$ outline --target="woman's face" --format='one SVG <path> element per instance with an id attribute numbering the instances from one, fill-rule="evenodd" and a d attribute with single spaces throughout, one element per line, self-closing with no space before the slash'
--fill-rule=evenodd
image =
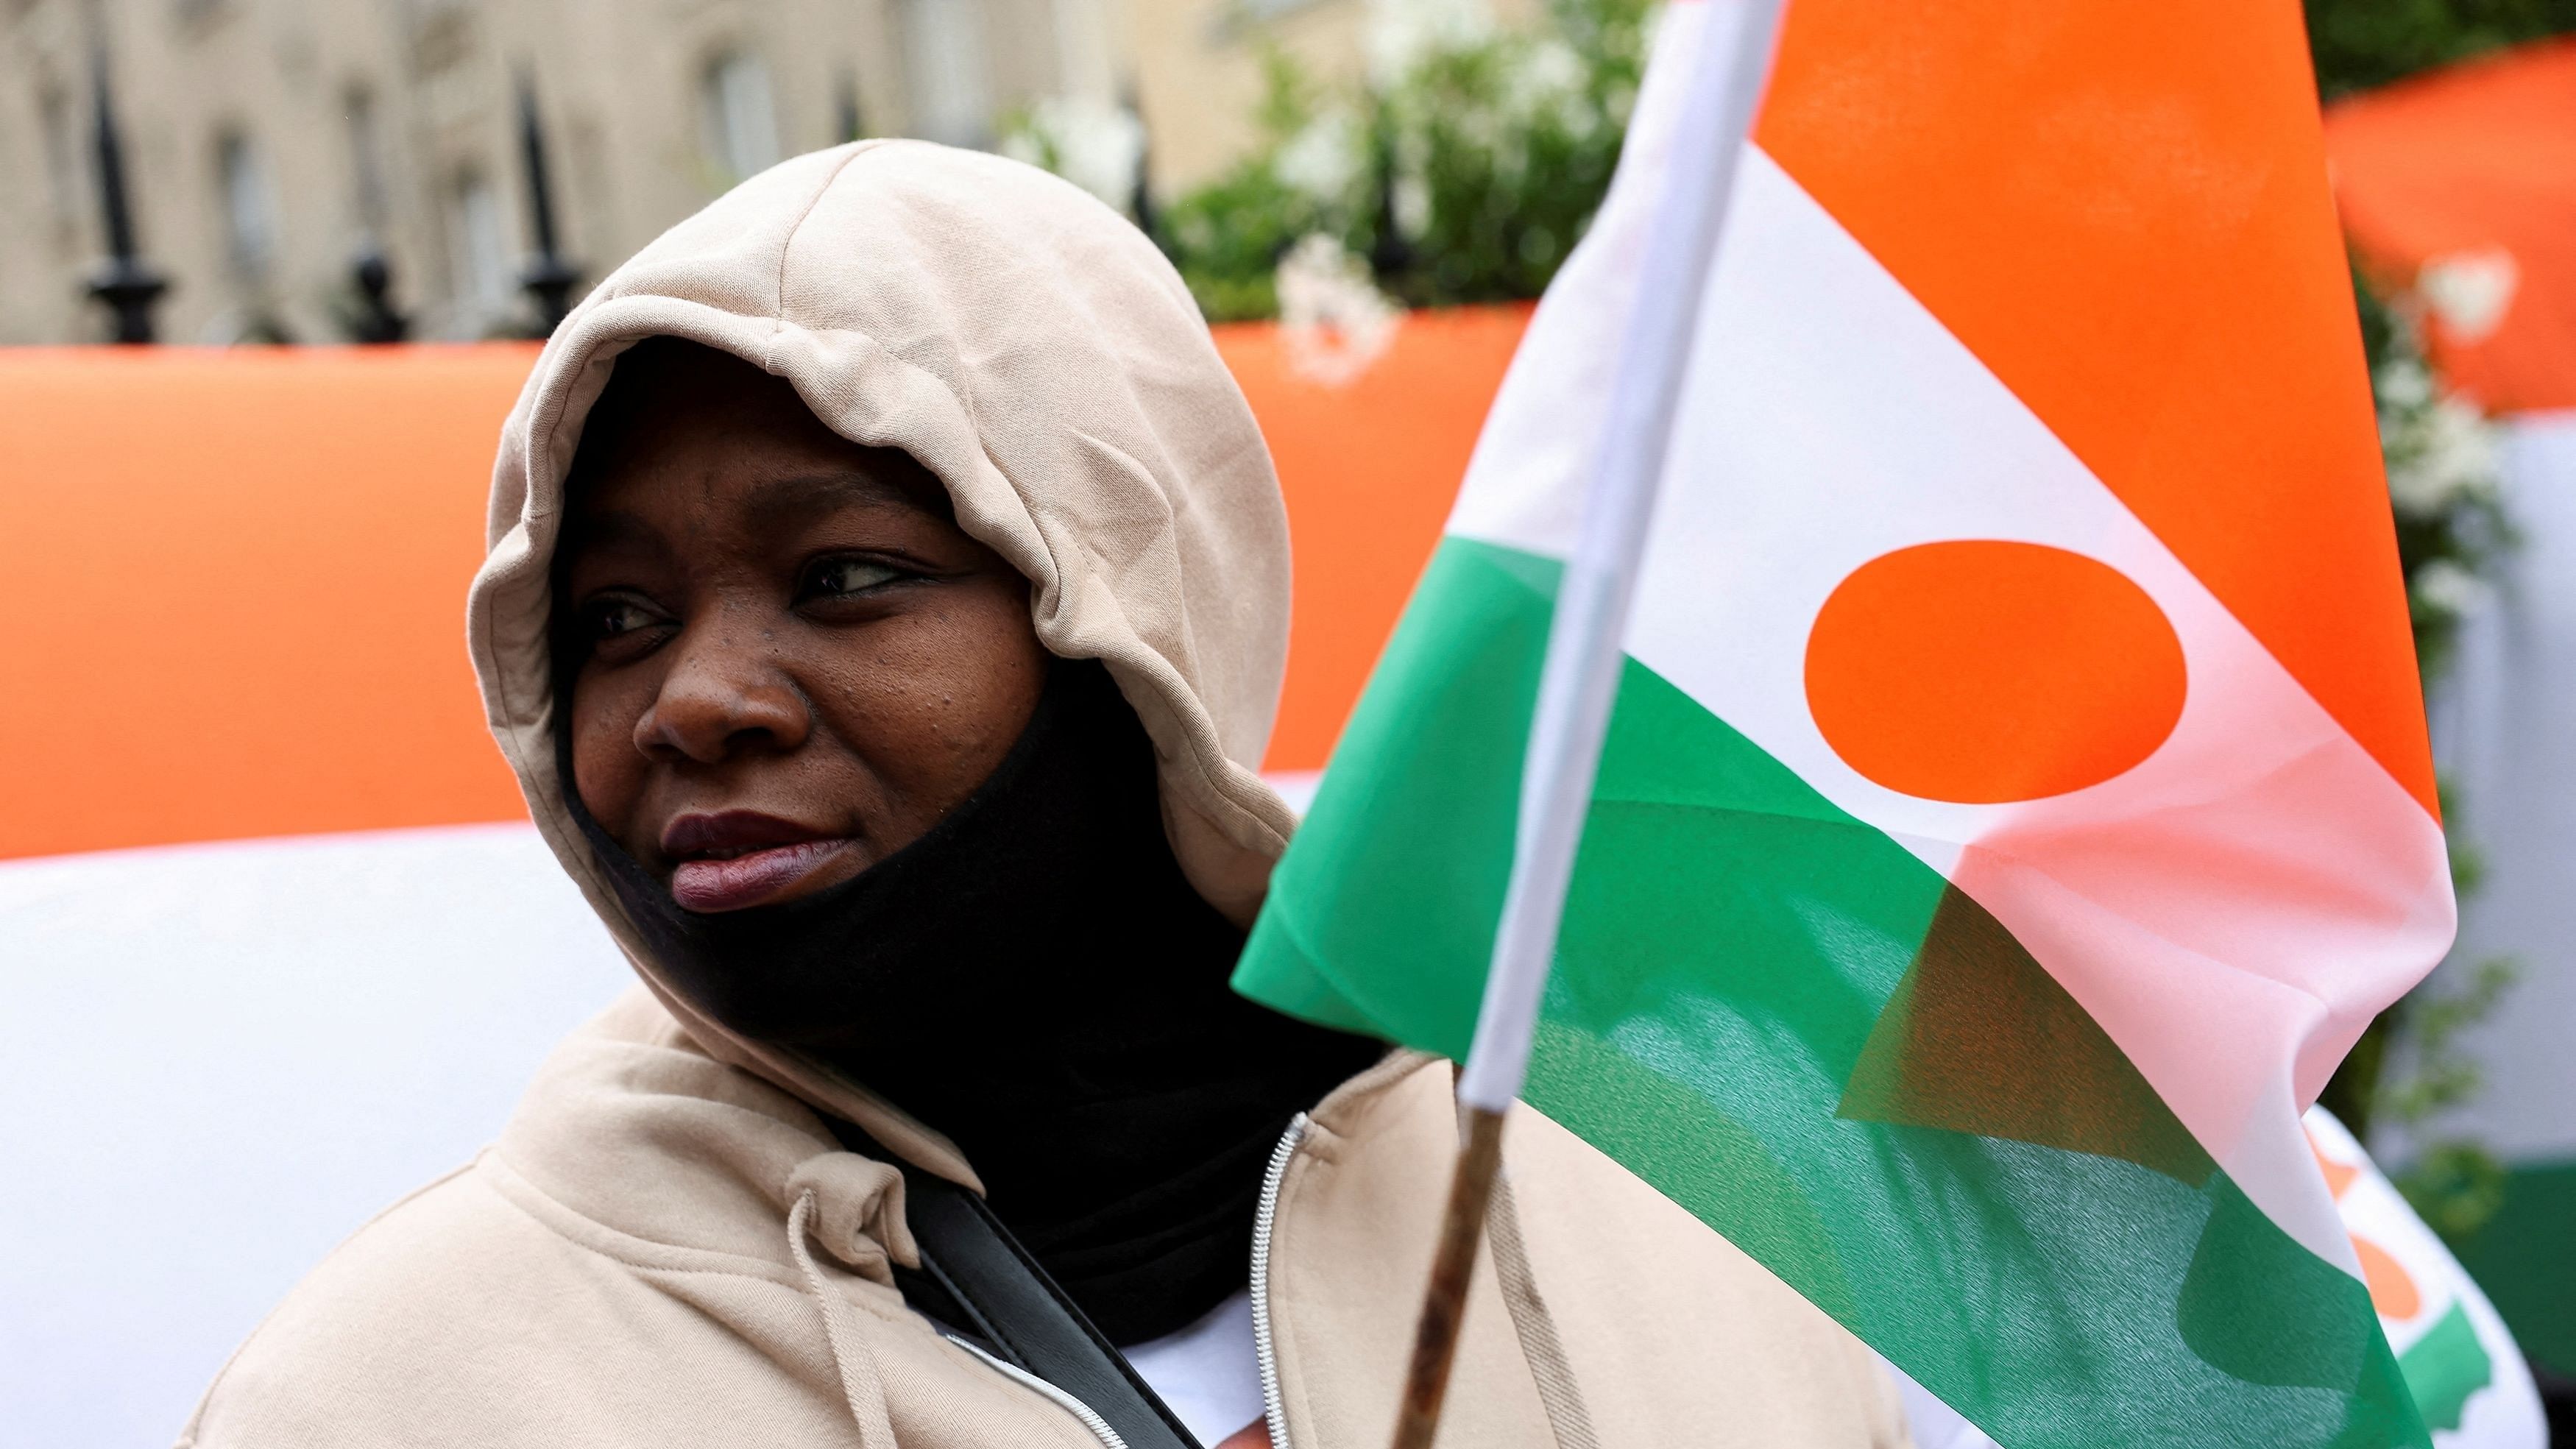
<path id="1" fill-rule="evenodd" d="M 952 522 L 943 488 L 907 454 L 855 445 L 824 428 L 784 382 L 710 349 L 661 344 L 627 355 L 611 432 L 586 447 L 558 576 L 559 637 L 572 652 L 571 749 L 578 796 L 600 825 L 693 911 L 714 912 L 782 901 L 839 883 L 910 843 L 987 779 L 1022 733 L 1042 689 L 1049 659 L 1032 630 L 1025 579 Z"/>

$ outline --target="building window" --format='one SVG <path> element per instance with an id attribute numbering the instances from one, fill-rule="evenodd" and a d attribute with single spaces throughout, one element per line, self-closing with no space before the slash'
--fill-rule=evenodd
<path id="1" fill-rule="evenodd" d="M 239 132 L 227 132 L 217 139 L 218 182 L 228 260 L 236 279 L 251 286 L 265 282 L 271 272 L 276 244 L 276 222 L 265 159 L 253 138 Z"/>
<path id="2" fill-rule="evenodd" d="M 961 146 L 983 146 L 990 141 L 993 115 L 989 69 L 980 28 L 980 9 L 970 0 L 903 0 L 901 14 L 913 135 Z"/>
<path id="3" fill-rule="evenodd" d="M 477 171 L 460 173 L 451 190 L 450 234 L 455 290 L 460 312 L 474 330 L 498 319 L 510 301 L 511 285 L 508 251 L 499 202 L 488 180 Z"/>
<path id="4" fill-rule="evenodd" d="M 740 181 L 779 162 L 781 154 L 772 85 L 767 67 L 755 56 L 737 51 L 722 54 L 707 67 L 702 82 L 702 109 L 707 153 L 727 182 Z"/>

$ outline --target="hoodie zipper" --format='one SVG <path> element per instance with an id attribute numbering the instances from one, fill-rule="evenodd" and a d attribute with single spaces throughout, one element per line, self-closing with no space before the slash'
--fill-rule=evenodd
<path id="1" fill-rule="evenodd" d="M 1127 1449 L 1125 1441 L 1105 1419 L 1080 1399 L 1050 1382 L 1004 1361 L 971 1341 L 953 1334 L 942 1334 L 951 1342 L 969 1351 L 1003 1374 L 1042 1395 L 1077 1418 L 1108 1449 Z"/>
<path id="2" fill-rule="evenodd" d="M 1275 1216 L 1285 1173 L 1309 1125 L 1309 1116 L 1301 1112 L 1292 1119 L 1270 1158 L 1263 1181 L 1253 1235 L 1250 1293 L 1254 1310 L 1253 1327 L 1266 1422 L 1273 1449 L 1290 1449 L 1279 1377 L 1269 1295 L 1269 1267 Z"/>
<path id="3" fill-rule="evenodd" d="M 1285 1173 L 1310 1123 L 1302 1111 L 1294 1117 L 1274 1149 L 1265 1171 L 1254 1228 L 1249 1291 L 1254 1310 L 1253 1326 L 1265 1419 L 1274 1449 L 1289 1449 L 1268 1296 L 1270 1251 L 1276 1212 Z M 1128 1449 L 1123 1438 L 1092 1408 L 1058 1386 L 1003 1361 L 971 1341 L 952 1334 L 941 1335 L 969 1351 L 1006 1376 L 1034 1390 L 1075 1416 L 1108 1449 Z"/>

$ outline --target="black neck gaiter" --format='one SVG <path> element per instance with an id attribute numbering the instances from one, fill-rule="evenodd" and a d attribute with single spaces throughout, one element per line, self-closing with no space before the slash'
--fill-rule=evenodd
<path id="1" fill-rule="evenodd" d="M 1133 1344 L 1185 1327 L 1246 1282 L 1258 1192 L 1270 1151 L 1291 1117 L 1384 1052 L 1383 1044 L 1279 1017 L 1236 996 L 1226 984 L 1244 935 L 1196 894 L 1183 876 L 1162 829 L 1152 745 L 1102 665 L 1059 661 L 1026 731 L 990 779 L 924 836 L 846 883 L 791 902 L 709 915 L 686 911 L 572 799 L 576 819 L 669 982 L 733 1032 L 802 1052 L 872 1089 L 954 1140 L 985 1182 L 990 1207 L 1114 1343 Z"/>

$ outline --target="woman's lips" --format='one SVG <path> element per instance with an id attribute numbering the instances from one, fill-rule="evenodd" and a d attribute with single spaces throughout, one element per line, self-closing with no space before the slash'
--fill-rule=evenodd
<path id="1" fill-rule="evenodd" d="M 692 813 L 675 818 L 663 829 L 662 852 L 676 861 L 670 888 L 676 903 L 691 911 L 712 912 L 738 909 L 777 900 L 855 842 L 847 837 L 831 836 L 804 825 L 752 811 L 732 810 L 710 813 Z"/>
<path id="2" fill-rule="evenodd" d="M 854 843 L 850 839 L 838 838 L 807 841 L 747 852 L 728 858 L 683 860 L 676 865 L 670 887 L 673 898 L 683 909 L 703 913 L 735 910 L 776 900 Z"/>

